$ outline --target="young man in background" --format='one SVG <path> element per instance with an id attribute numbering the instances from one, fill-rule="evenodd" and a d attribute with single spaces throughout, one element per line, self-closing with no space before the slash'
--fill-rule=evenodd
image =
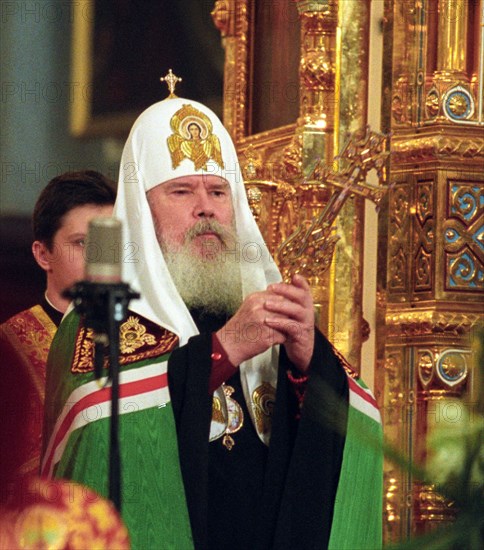
<path id="1" fill-rule="evenodd" d="M 38 304 L 15 315 L 0 325 L 0 377 L 2 389 L 0 441 L 3 450 L 8 448 L 10 452 L 2 452 L 0 471 L 23 475 L 37 474 L 39 469 L 42 418 L 44 401 L 45 369 L 47 357 L 52 340 L 70 301 L 61 292 L 83 278 L 84 270 L 83 249 L 89 222 L 94 216 L 111 216 L 116 195 L 114 182 L 98 172 L 89 170 L 65 173 L 52 179 L 41 193 L 35 205 L 32 220 L 34 241 L 32 245 L 32 252 L 37 264 L 46 272 L 46 291 Z M 21 434 L 14 426 L 19 424 L 10 421 L 14 415 L 22 415 L 24 422 Z M 19 402 L 29 409 L 19 411 Z"/>

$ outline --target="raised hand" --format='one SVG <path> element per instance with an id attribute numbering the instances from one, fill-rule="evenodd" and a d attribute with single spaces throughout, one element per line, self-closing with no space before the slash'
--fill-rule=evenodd
<path id="1" fill-rule="evenodd" d="M 265 302 L 265 309 L 275 315 L 266 318 L 265 323 L 281 334 L 285 336 L 284 344 L 288 356 L 291 361 L 300 371 L 305 372 L 309 365 L 314 350 L 314 334 L 315 330 L 313 301 L 309 285 L 306 279 L 300 275 L 295 275 L 292 279 L 291 284 L 279 283 L 271 285 L 268 290 L 274 295 Z"/>
<path id="2" fill-rule="evenodd" d="M 268 316 L 276 317 L 265 308 L 266 302 L 272 297 L 276 298 L 276 295 L 267 290 L 254 293 L 246 297 L 238 310 L 234 315 L 216 334 L 220 342 L 224 348 L 231 363 L 236 366 L 275 345 L 284 343 L 286 339 L 285 335 L 267 324 L 266 320 Z"/>
<path id="3" fill-rule="evenodd" d="M 284 283 L 273 284 L 266 291 L 254 293 L 246 297 L 242 305 L 232 318 L 217 332 L 217 336 L 225 350 L 232 364 L 237 365 L 277 344 L 284 344 L 288 356 L 297 368 L 303 372 L 307 369 L 313 352 L 314 340 L 314 317 L 313 304 L 309 284 L 302 276 L 296 275 L 290 284 Z"/>

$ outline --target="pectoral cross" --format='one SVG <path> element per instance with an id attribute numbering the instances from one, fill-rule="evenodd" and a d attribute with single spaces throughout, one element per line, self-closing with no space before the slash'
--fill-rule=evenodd
<path id="1" fill-rule="evenodd" d="M 161 83 L 162 82 L 166 82 L 168 86 L 169 92 L 170 92 L 168 98 L 173 98 L 178 97 L 174 94 L 175 88 L 177 83 L 182 81 L 182 78 L 178 77 L 174 74 L 173 73 L 171 67 L 168 72 L 165 76 L 160 78 Z"/>

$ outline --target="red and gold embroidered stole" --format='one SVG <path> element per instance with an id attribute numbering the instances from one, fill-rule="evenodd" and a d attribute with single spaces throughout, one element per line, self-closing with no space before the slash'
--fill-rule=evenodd
<path id="1" fill-rule="evenodd" d="M 12 457 L 12 467 L 20 474 L 35 474 L 39 471 L 40 461 L 42 422 L 45 396 L 45 377 L 47 357 L 57 327 L 39 304 L 14 316 L 0 326 L 1 358 L 2 365 L 1 376 L 4 389 L 11 394 L 3 397 L 10 398 L 7 412 L 19 436 L 13 443 L 16 448 Z M 6 446 L 11 442 L 4 441 Z"/>

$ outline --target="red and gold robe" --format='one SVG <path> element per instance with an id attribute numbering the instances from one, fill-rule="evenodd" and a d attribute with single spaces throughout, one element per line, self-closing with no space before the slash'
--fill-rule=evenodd
<path id="1" fill-rule="evenodd" d="M 39 472 L 43 413 L 45 394 L 45 375 L 47 358 L 51 343 L 57 329 L 56 324 L 40 304 L 15 315 L 0 326 L 0 380 L 2 385 L 0 411 L 2 420 L 0 430 L 0 443 L 3 450 L 0 460 L 2 472 L 7 472 L 11 475 L 35 475 Z"/>

